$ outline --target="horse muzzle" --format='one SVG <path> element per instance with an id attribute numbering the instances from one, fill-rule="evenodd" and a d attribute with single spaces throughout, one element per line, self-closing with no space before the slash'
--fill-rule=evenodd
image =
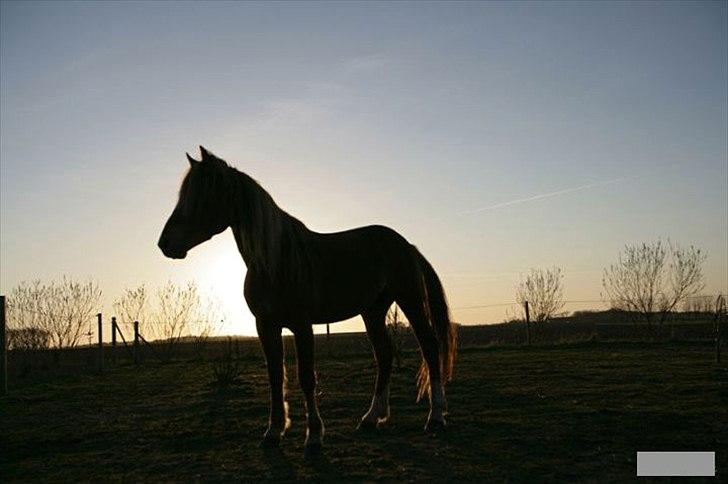
<path id="1" fill-rule="evenodd" d="M 164 238 L 160 238 L 158 245 L 164 255 L 169 258 L 174 259 L 184 259 L 187 254 L 187 250 L 182 249 L 175 247 L 171 244 Z"/>

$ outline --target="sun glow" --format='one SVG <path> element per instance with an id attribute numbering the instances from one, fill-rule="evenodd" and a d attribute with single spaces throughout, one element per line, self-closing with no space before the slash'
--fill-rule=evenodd
<path id="1" fill-rule="evenodd" d="M 245 301 L 243 292 L 246 269 L 245 265 L 230 234 L 226 232 L 217 236 L 210 241 L 193 250 L 199 251 L 195 258 L 195 278 L 202 293 L 215 301 L 219 302 L 222 320 L 218 333 L 222 335 L 256 335 L 254 318 L 250 312 Z"/>

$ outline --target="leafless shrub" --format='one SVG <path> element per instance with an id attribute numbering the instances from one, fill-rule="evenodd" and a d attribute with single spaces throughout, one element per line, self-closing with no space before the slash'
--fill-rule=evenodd
<path id="1" fill-rule="evenodd" d="M 173 351 L 180 339 L 188 333 L 191 322 L 196 316 L 196 312 L 200 303 L 200 297 L 195 282 L 189 282 L 184 286 L 179 286 L 169 281 L 157 290 L 157 303 L 155 320 L 158 337 L 165 340 L 165 349 L 168 358 L 172 356 Z"/>
<path id="2" fill-rule="evenodd" d="M 190 332 L 195 353 L 198 358 L 202 359 L 206 348 L 207 348 L 210 337 L 218 332 L 223 322 L 219 302 L 215 300 L 209 299 L 200 302 L 196 317 L 190 325 Z"/>
<path id="3" fill-rule="evenodd" d="M 21 328 L 12 328 L 7 331 L 7 345 L 9 350 L 20 351 L 32 351 L 46 349 L 50 347 L 51 336 L 48 332 L 40 328 L 34 327 L 23 327 Z"/>
<path id="4" fill-rule="evenodd" d="M 12 290 L 8 298 L 7 313 L 8 339 L 7 343 L 9 348 L 22 348 L 23 344 L 18 341 L 22 338 L 21 332 L 34 330 L 47 335 L 46 340 L 46 347 L 50 346 L 50 336 L 46 329 L 44 324 L 45 320 L 41 311 L 43 304 L 42 300 L 47 289 L 38 279 L 31 282 L 24 281 L 15 286 Z"/>
<path id="5" fill-rule="evenodd" d="M 623 252 L 619 254 L 617 262 L 604 269 L 602 283 L 604 291 L 602 297 L 610 303 L 613 308 L 640 313 L 650 329 L 655 316 L 659 316 L 659 323 L 661 327 L 668 316 L 680 303 L 702 291 L 705 285 L 702 269 L 706 256 L 701 250 L 692 246 L 685 248 L 672 244 L 668 239 L 667 245 L 660 240 L 650 243 L 643 243 L 639 245 L 626 245 Z"/>
<path id="6" fill-rule="evenodd" d="M 386 318 L 386 325 L 391 337 L 393 355 L 394 363 L 397 368 L 401 368 L 402 364 L 402 354 L 406 329 L 406 325 L 401 316 L 398 306 L 394 304 L 387 313 Z"/>
<path id="7" fill-rule="evenodd" d="M 123 292 L 121 296 L 114 301 L 113 307 L 117 317 L 122 323 L 132 323 L 138 320 L 140 327 L 140 332 L 145 335 L 154 336 L 155 332 L 154 326 L 149 322 L 148 315 L 148 293 L 144 284 L 143 284 L 134 289 L 126 288 Z"/>
<path id="8" fill-rule="evenodd" d="M 192 340 L 197 356 L 201 357 L 210 336 L 214 334 L 219 330 L 222 320 L 219 303 L 215 300 L 205 298 L 199 293 L 196 283 L 190 282 L 184 285 L 177 285 L 169 281 L 158 290 L 153 316 L 155 331 L 154 336 L 165 341 L 163 345 L 167 358 L 171 358 L 177 346 L 181 339 Z"/>
<path id="9" fill-rule="evenodd" d="M 50 285 L 49 298 L 45 300 L 48 304 L 45 312 L 48 317 L 48 329 L 52 336 L 55 346 L 59 348 L 74 347 L 78 344 L 80 338 L 84 333 L 84 328 L 89 325 L 94 314 L 98 312 L 102 292 L 96 283 L 90 280 L 83 282 L 74 281 L 64 276 L 60 282 L 52 282 Z"/>
<path id="10" fill-rule="evenodd" d="M 94 281 L 77 282 L 65 276 L 61 280 L 44 283 L 37 281 L 30 283 L 22 282 L 13 289 L 10 296 L 10 326 L 15 329 L 30 328 L 38 330 L 34 336 L 46 335 L 50 338 L 49 344 L 58 349 L 75 347 L 84 333 L 84 329 L 91 324 L 93 316 L 98 310 L 102 292 Z M 43 343 L 44 336 L 35 343 Z"/>
<path id="11" fill-rule="evenodd" d="M 523 305 L 528 300 L 531 320 L 538 322 L 544 322 L 555 316 L 564 307 L 563 294 L 563 276 L 560 268 L 554 266 L 553 268 L 544 270 L 540 269 L 531 269 L 530 273 L 523 279 L 516 288 L 516 299 L 519 304 Z"/>
<path id="12" fill-rule="evenodd" d="M 214 361 L 212 369 L 213 379 L 213 385 L 220 389 L 224 389 L 236 383 L 241 373 L 241 368 L 238 359 L 238 354 L 233 354 L 232 338 L 228 338 L 222 356 Z M 236 344 L 236 349 L 238 348 Z"/>

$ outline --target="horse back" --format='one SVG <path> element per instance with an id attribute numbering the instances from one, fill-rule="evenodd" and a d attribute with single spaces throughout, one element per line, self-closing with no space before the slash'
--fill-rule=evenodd
<path id="1" fill-rule="evenodd" d="M 412 245 L 391 228 L 375 225 L 334 233 L 308 232 L 304 245 L 306 265 L 303 283 L 294 284 L 289 281 L 280 281 L 276 284 L 270 285 L 249 269 L 246 285 L 246 297 L 255 315 L 257 307 L 271 319 L 283 319 L 294 324 L 328 323 L 351 318 L 370 308 L 386 290 L 392 279 L 412 265 Z"/>

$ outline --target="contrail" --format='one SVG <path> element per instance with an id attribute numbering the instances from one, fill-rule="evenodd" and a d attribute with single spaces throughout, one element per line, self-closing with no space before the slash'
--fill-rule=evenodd
<path id="1" fill-rule="evenodd" d="M 575 192 L 608 185 L 614 183 L 631 178 L 629 177 L 622 177 L 613 179 L 564 189 L 552 192 L 514 200 L 477 208 L 465 211 L 458 212 L 458 215 L 463 215 L 483 212 L 518 204 L 530 202 L 553 197 Z"/>

